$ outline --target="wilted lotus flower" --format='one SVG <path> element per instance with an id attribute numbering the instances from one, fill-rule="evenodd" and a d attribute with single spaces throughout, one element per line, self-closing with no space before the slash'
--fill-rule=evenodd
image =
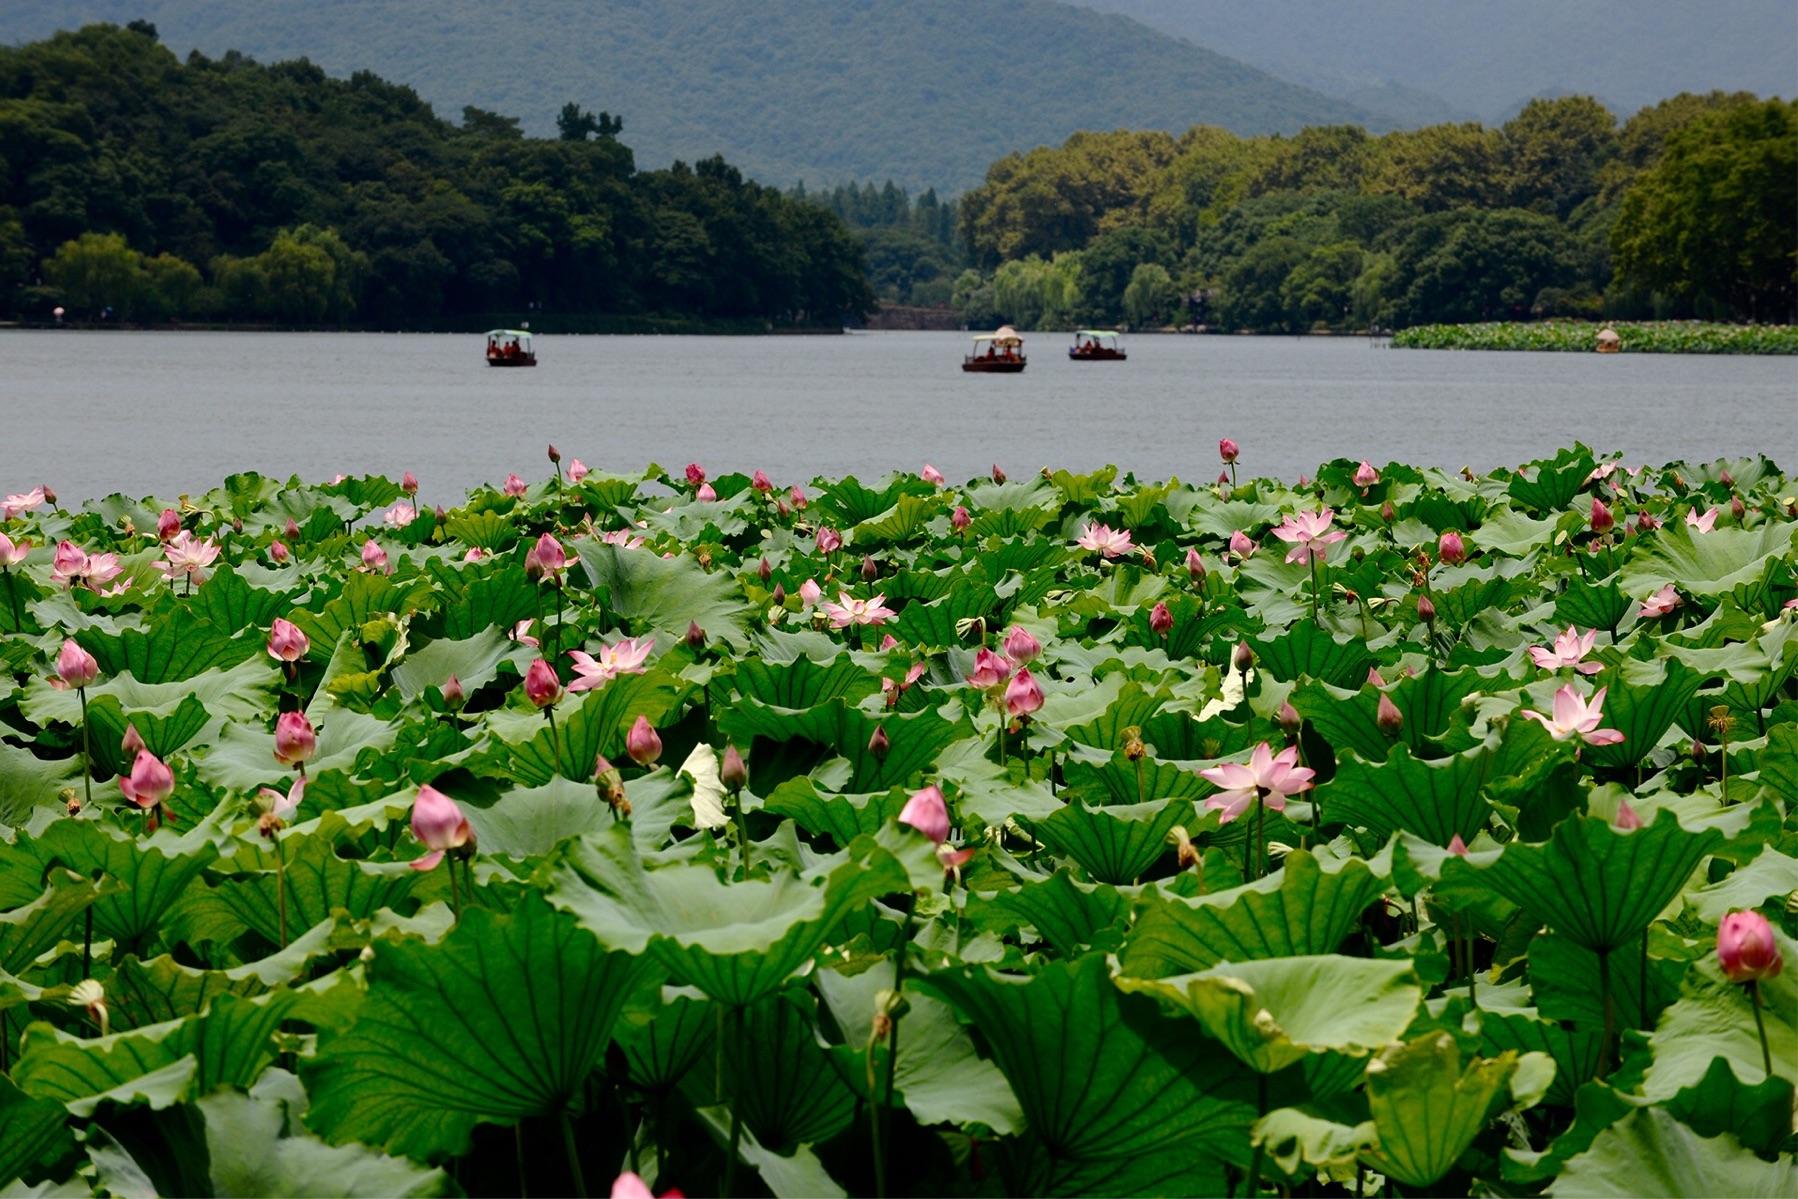
<path id="1" fill-rule="evenodd" d="M 1075 543 L 1079 548 L 1099 552 L 1104 559 L 1116 559 L 1129 553 L 1135 548 L 1129 530 L 1114 530 L 1104 524 L 1094 521 L 1086 524 Z"/>
<path id="2" fill-rule="evenodd" d="M 282 766 L 299 767 L 303 774 L 305 763 L 315 756 L 317 751 L 316 735 L 312 724 L 303 712 L 289 711 L 281 713 L 277 720 L 274 733 L 274 757 Z"/>
<path id="3" fill-rule="evenodd" d="M 561 683 L 552 666 L 545 659 L 539 658 L 531 663 L 527 670 L 524 682 L 524 688 L 527 699 L 538 709 L 547 708 L 559 700 L 563 692 Z"/>
<path id="4" fill-rule="evenodd" d="M 1012 664 L 1004 657 L 982 646 L 976 653 L 973 668 L 967 677 L 967 683 L 981 690 L 994 690 L 1004 685 L 1011 674 Z"/>
<path id="5" fill-rule="evenodd" d="M 155 808 L 165 801 L 173 791 L 174 781 L 171 769 L 147 749 L 139 751 L 128 774 L 118 778 L 120 789 L 127 801 L 144 810 Z"/>
<path id="6" fill-rule="evenodd" d="M 958 532 L 965 531 L 971 523 L 971 515 L 965 506 L 958 505 L 953 511 L 950 520 L 951 526 Z"/>
<path id="7" fill-rule="evenodd" d="M 578 484 L 591 473 L 589 468 L 581 459 L 575 458 L 570 460 L 566 475 L 570 483 Z"/>
<path id="8" fill-rule="evenodd" d="M 1204 803 L 1205 810 L 1221 809 L 1220 824 L 1228 823 L 1242 815 L 1258 797 L 1271 810 L 1283 811 L 1288 797 L 1313 787 L 1313 770 L 1298 765 L 1298 750 L 1296 746 L 1287 747 L 1275 755 L 1264 741 L 1253 750 L 1248 763 L 1226 763 L 1200 772 L 1201 776 L 1220 788 L 1220 793 L 1210 797 Z"/>
<path id="9" fill-rule="evenodd" d="M 1702 514 L 1697 513 L 1695 508 L 1687 511 L 1685 519 L 1686 525 L 1695 529 L 1700 533 L 1707 533 L 1711 532 L 1719 515 L 1719 509 L 1713 506 Z"/>
<path id="10" fill-rule="evenodd" d="M 1611 511 L 1600 499 L 1593 497 L 1589 521 L 1591 530 L 1597 534 L 1604 534 L 1614 528 L 1615 520 Z"/>
<path id="11" fill-rule="evenodd" d="M 1642 605 L 1639 611 L 1639 617 L 1650 619 L 1665 616 L 1681 606 L 1682 602 L 1673 583 L 1668 583 L 1652 595 Z"/>
<path id="12" fill-rule="evenodd" d="M 407 470 L 402 474 L 401 489 L 406 496 L 415 496 L 419 489 L 419 482 L 413 471 Z"/>
<path id="13" fill-rule="evenodd" d="M 1219 440 L 1219 451 L 1221 461 L 1228 466 L 1237 462 L 1239 455 L 1239 446 L 1234 440 L 1226 437 Z"/>
<path id="14" fill-rule="evenodd" d="M 818 552 L 825 554 L 830 554 L 841 548 L 843 542 L 840 533 L 834 529 L 827 526 L 821 526 L 816 532 L 816 547 Z"/>
<path id="15" fill-rule="evenodd" d="M 944 477 L 932 464 L 925 463 L 920 473 L 920 477 L 925 481 L 939 487 L 945 482 Z"/>
<path id="16" fill-rule="evenodd" d="M 1760 913 L 1752 911 L 1735 911 L 1726 915 L 1720 924 L 1717 939 L 1717 957 L 1724 975 L 1733 983 L 1748 983 L 1777 977 L 1783 971 L 1783 958 L 1769 922 Z"/>
<path id="17" fill-rule="evenodd" d="M 503 494 L 517 499 L 525 495 L 527 488 L 525 481 L 515 473 L 509 473 L 503 486 Z"/>
<path id="18" fill-rule="evenodd" d="M 178 512 L 172 508 L 166 508 L 161 511 L 158 520 L 158 537 L 160 541 L 167 542 L 181 529 L 181 520 Z"/>
<path id="19" fill-rule="evenodd" d="M 1243 530 L 1235 530 L 1228 541 L 1228 551 L 1236 556 L 1239 560 L 1243 560 L 1252 555 L 1257 547 L 1255 543 L 1251 541 Z"/>
<path id="20" fill-rule="evenodd" d="M 947 840 L 950 830 L 950 822 L 945 796 L 934 783 L 911 795 L 898 816 L 899 822 L 913 828 L 938 845 Z"/>
<path id="21" fill-rule="evenodd" d="M 658 734 L 646 717 L 640 714 L 627 733 L 626 752 L 639 766 L 650 767 L 660 758 L 663 746 Z"/>
<path id="22" fill-rule="evenodd" d="M 706 482 L 707 476 L 705 471 L 697 463 L 691 462 L 685 466 L 685 476 L 689 485 L 696 487 Z"/>
<path id="23" fill-rule="evenodd" d="M 1020 668 L 1006 687 L 1004 698 L 1007 714 L 1013 718 L 1029 715 L 1039 710 L 1044 702 L 1043 692 L 1027 668 Z"/>
<path id="24" fill-rule="evenodd" d="M 1002 643 L 1005 657 L 1020 667 L 1032 662 L 1041 653 L 1042 647 L 1037 638 L 1021 625 L 1013 625 L 1007 630 Z"/>
<path id="25" fill-rule="evenodd" d="M 1558 689 L 1554 697 L 1552 718 L 1536 711 L 1525 709 L 1522 716 L 1536 720 L 1544 726 L 1555 740 L 1564 740 L 1577 736 L 1588 744 L 1598 746 L 1621 743 L 1625 738 L 1620 730 L 1600 728 L 1603 703 L 1607 689 L 1601 687 L 1589 701 L 1583 699 L 1572 685 L 1568 684 Z"/>
<path id="26" fill-rule="evenodd" d="M 77 983 L 70 991 L 65 1000 L 70 1007 L 83 1010 L 97 1023 L 102 1037 L 109 1035 L 109 1013 L 103 985 L 96 980 L 89 978 Z M 615 1196 L 614 1199 L 635 1199 L 635 1196 Z"/>
<path id="27" fill-rule="evenodd" d="M 1160 601 L 1152 608 L 1149 619 L 1149 625 L 1152 631 L 1158 635 L 1164 637 L 1172 630 L 1174 623 L 1173 617 L 1165 601 Z"/>
<path id="28" fill-rule="evenodd" d="M 1301 512 L 1287 517 L 1282 525 L 1273 530 L 1274 536 L 1294 546 L 1286 555 L 1285 562 L 1306 564 L 1327 561 L 1327 545 L 1343 540 L 1348 534 L 1342 530 L 1332 530 L 1333 510 L 1327 508 L 1317 512 Z"/>
<path id="29" fill-rule="evenodd" d="M 567 685 L 570 692 L 582 692 L 598 687 L 623 674 L 641 674 L 654 645 L 653 636 L 640 639 L 624 638 L 615 643 L 602 646 L 597 656 L 578 650 L 569 652 L 577 677 Z"/>
<path id="30" fill-rule="evenodd" d="M 379 573 L 391 573 L 387 554 L 381 546 L 371 538 L 366 540 L 361 552 L 361 560 L 363 567 L 372 572 Z"/>
<path id="31" fill-rule="evenodd" d="M 824 602 L 820 608 L 828 617 L 833 628 L 843 628 L 852 625 L 864 626 L 882 624 L 886 619 L 896 616 L 896 612 L 884 606 L 884 595 L 877 595 L 865 600 L 853 597 L 848 591 L 840 592 L 838 603 Z"/>
<path id="32" fill-rule="evenodd" d="M 1441 535 L 1438 545 L 1438 557 L 1443 564 L 1452 566 L 1465 562 L 1466 550 L 1462 536 L 1456 531 L 1450 530 Z"/>
<path id="33" fill-rule="evenodd" d="M 418 841 L 429 851 L 409 864 L 412 869 L 423 871 L 434 868 L 448 851 L 458 850 L 474 842 L 473 829 L 454 800 L 426 783 L 419 788 L 411 813 L 411 829 Z"/>
<path id="34" fill-rule="evenodd" d="M 73 639 L 65 639 L 58 655 L 55 668 L 57 679 L 65 689 L 82 689 L 94 682 L 98 674 L 98 665 L 96 659 Z"/>
<path id="35" fill-rule="evenodd" d="M 277 616 L 273 621 L 267 643 L 267 653 L 276 660 L 288 663 L 297 661 L 309 652 L 310 642 L 306 634 L 291 622 Z"/>
<path id="36" fill-rule="evenodd" d="M 1570 626 L 1557 637 L 1551 647 L 1531 646 L 1528 651 L 1533 661 L 1541 669 L 1554 670 L 1570 667 L 1580 673 L 1589 675 L 1599 673 L 1603 668 L 1601 663 L 1583 661 L 1595 645 L 1597 633 L 1593 630 L 1581 635 L 1574 626 Z"/>

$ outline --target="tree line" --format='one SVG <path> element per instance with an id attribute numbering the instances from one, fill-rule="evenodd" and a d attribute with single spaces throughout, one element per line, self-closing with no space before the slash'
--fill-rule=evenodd
<path id="1" fill-rule="evenodd" d="M 440 118 L 412 91 L 363 71 L 339 81 L 304 60 L 262 65 L 236 53 L 179 59 L 158 43 L 153 25 L 94 25 L 0 52 L 0 313 L 44 318 L 55 305 L 80 318 L 233 320 L 412 327 L 437 321 L 525 313 L 648 315 L 833 325 L 872 306 L 862 246 L 843 220 L 823 206 L 756 184 L 720 158 L 640 172 L 621 138 L 623 119 L 570 104 L 559 113 L 556 138 L 527 138 L 516 119 L 470 106 L 457 125 Z"/>
<path id="2" fill-rule="evenodd" d="M 1450 123 L 1375 137 L 1348 126 L 1308 128 L 1293 136 L 1242 137 L 1205 125 L 1178 137 L 1156 132 L 1077 133 L 1063 144 L 1005 156 L 960 203 L 959 227 L 968 266 L 954 282 L 952 300 L 969 323 L 1060 327 L 1125 320 L 1136 327 L 1192 322 L 1233 330 L 1302 331 L 1553 316 L 1791 321 L 1798 306 L 1798 103 L 1716 92 L 1680 95 L 1642 110 L 1621 124 L 1597 100 L 1579 96 L 1534 100 L 1500 128 Z"/>

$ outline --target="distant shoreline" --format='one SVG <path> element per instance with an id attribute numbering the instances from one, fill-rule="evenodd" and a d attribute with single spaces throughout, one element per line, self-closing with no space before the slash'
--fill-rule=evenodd
<path id="1" fill-rule="evenodd" d="M 140 332 L 351 334 L 436 334 L 473 337 L 495 328 L 528 328 L 539 335 L 674 336 L 824 336 L 844 334 L 843 326 L 785 326 L 752 319 L 709 321 L 663 318 L 552 319 L 539 314 L 524 321 L 515 317 L 495 317 L 491 322 L 472 325 L 460 320 L 395 327 L 371 325 L 290 325 L 277 323 L 189 322 L 46 321 L 42 320 L 0 321 L 0 330 Z"/>

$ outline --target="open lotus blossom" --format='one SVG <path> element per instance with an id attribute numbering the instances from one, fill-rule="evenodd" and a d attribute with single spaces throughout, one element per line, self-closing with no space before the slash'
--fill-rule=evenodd
<path id="1" fill-rule="evenodd" d="M 601 534 L 601 543 L 614 545 L 627 549 L 639 549 L 645 544 L 645 539 L 628 529 L 607 531 Z"/>
<path id="2" fill-rule="evenodd" d="M 911 795 L 898 816 L 899 822 L 913 828 L 935 843 L 940 845 L 949 835 L 951 826 L 945 796 L 934 783 Z"/>
<path id="3" fill-rule="evenodd" d="M 640 639 L 624 638 L 615 643 L 602 646 L 595 656 L 579 650 L 569 652 L 577 677 L 568 684 L 568 691 L 581 692 L 601 686 L 619 675 L 643 673 L 646 662 L 654 646 L 653 636 Z"/>
<path id="4" fill-rule="evenodd" d="M 182 529 L 164 547 L 165 560 L 156 566 L 171 582 L 184 576 L 196 584 L 205 582 L 205 570 L 218 558 L 220 547 L 210 539 L 195 538 L 190 530 Z"/>
<path id="5" fill-rule="evenodd" d="M 1695 509 L 1688 510 L 1685 517 L 1685 524 L 1701 533 L 1708 533 L 1712 531 L 1719 514 L 1719 508 L 1713 506 L 1700 515 Z"/>
<path id="6" fill-rule="evenodd" d="M 1004 697 L 1007 714 L 1013 718 L 1030 715 L 1043 707 L 1044 696 L 1040 686 L 1026 668 L 1020 668 L 1007 685 Z"/>
<path id="7" fill-rule="evenodd" d="M 374 573 L 391 573 L 388 556 L 383 548 L 372 539 L 367 539 L 361 550 L 361 561 L 364 568 Z"/>
<path id="8" fill-rule="evenodd" d="M 403 529 L 412 523 L 417 517 L 417 510 L 413 505 L 404 501 L 399 501 L 394 504 L 383 513 L 383 523 L 388 527 L 396 529 Z"/>
<path id="9" fill-rule="evenodd" d="M 441 862 L 446 852 L 459 849 L 469 844 L 474 836 L 472 828 L 455 801 L 440 791 L 427 784 L 420 787 L 411 811 L 411 828 L 414 836 L 429 851 L 409 864 L 413 870 L 429 871 Z"/>
<path id="10" fill-rule="evenodd" d="M 97 660 L 74 639 L 65 639 L 57 658 L 55 668 L 56 682 L 61 684 L 61 689 L 81 689 L 94 682 L 99 673 Z"/>
<path id="11" fill-rule="evenodd" d="M 1228 552 L 1236 556 L 1240 560 L 1244 560 L 1255 552 L 1257 548 L 1256 543 L 1250 539 L 1243 530 L 1236 530 L 1231 535 L 1228 542 Z"/>
<path id="12" fill-rule="evenodd" d="M 1777 977 L 1783 971 L 1783 958 L 1769 921 L 1757 911 L 1735 911 L 1726 915 L 1720 923 L 1717 938 L 1717 957 L 1724 976 L 1734 983 L 1756 982 Z"/>
<path id="13" fill-rule="evenodd" d="M 181 528 L 181 520 L 178 512 L 172 508 L 164 508 L 158 516 L 158 537 L 160 541 L 166 542 L 173 538 Z"/>
<path id="14" fill-rule="evenodd" d="M 516 643 L 529 646 L 534 648 L 539 646 L 539 639 L 530 634 L 530 630 L 533 623 L 531 619 L 527 618 L 517 622 L 508 632 L 508 638 Z"/>
<path id="15" fill-rule="evenodd" d="M 284 824 L 297 812 L 302 803 L 307 782 L 303 777 L 296 777 L 285 794 L 269 787 L 259 787 L 256 797 L 258 805 L 273 820 Z"/>
<path id="16" fill-rule="evenodd" d="M 25 512 L 33 510 L 45 502 L 46 496 L 44 488 L 40 486 L 23 493 L 7 494 L 0 503 L 0 519 L 10 520 Z"/>
<path id="17" fill-rule="evenodd" d="M 1124 529 L 1114 530 L 1105 524 L 1094 521 L 1086 524 L 1081 534 L 1076 540 L 1076 545 L 1080 548 L 1100 553 L 1103 559 L 1114 559 L 1127 555 L 1135 548 L 1129 531 Z"/>
<path id="18" fill-rule="evenodd" d="M 400 486 L 403 494 L 410 496 L 415 496 L 419 489 L 419 481 L 413 471 L 407 470 L 403 472 Z"/>
<path id="19" fill-rule="evenodd" d="M 820 606 L 834 628 L 843 628 L 853 625 L 864 626 L 881 624 L 898 613 L 884 606 L 884 595 L 876 595 L 868 599 L 860 599 L 845 591 L 840 593 L 836 603 L 824 602 Z"/>
<path id="20" fill-rule="evenodd" d="M 120 789 L 127 801 L 141 809 L 147 810 L 157 807 L 172 794 L 174 783 L 173 773 L 165 763 L 146 749 L 138 752 L 129 772 L 120 776 L 118 780 Z"/>
<path id="21" fill-rule="evenodd" d="M 1021 625 L 1012 625 L 1005 634 L 1002 644 L 1005 656 L 1013 663 L 1021 667 L 1031 662 L 1041 653 L 1042 647 L 1037 638 Z"/>
<path id="22" fill-rule="evenodd" d="M 570 460 L 567 470 L 567 478 L 570 483 L 578 484 L 591 473 L 589 467 L 579 457 Z"/>
<path id="23" fill-rule="evenodd" d="M 1346 531 L 1331 529 L 1334 511 L 1326 508 L 1320 511 L 1300 512 L 1287 517 L 1281 525 L 1273 530 L 1274 536 L 1292 545 L 1285 558 L 1285 562 L 1308 564 L 1312 562 L 1324 562 L 1327 557 L 1327 546 L 1347 537 Z"/>
<path id="24" fill-rule="evenodd" d="M 940 487 L 945 481 L 944 477 L 939 470 L 929 463 L 925 463 L 920 473 L 920 477 L 925 481 Z"/>
<path id="25" fill-rule="evenodd" d="M 303 712 L 290 711 L 281 713 L 276 722 L 274 733 L 274 757 L 281 765 L 303 767 L 317 752 L 316 733 L 310 721 Z"/>
<path id="26" fill-rule="evenodd" d="M 98 591 L 119 575 L 121 569 L 116 555 L 111 553 L 88 554 L 68 540 L 62 540 L 57 546 L 53 556 L 51 577 L 53 581 L 69 587 L 82 586 Z"/>
<path id="27" fill-rule="evenodd" d="M 1312 787 L 1314 771 L 1298 765 L 1298 747 L 1290 746 L 1275 754 L 1267 742 L 1263 742 L 1254 749 L 1247 763 L 1225 763 L 1199 772 L 1201 776 L 1221 789 L 1219 793 L 1206 799 L 1204 808 L 1221 810 L 1220 824 L 1229 823 L 1244 814 L 1258 798 L 1271 810 L 1282 811 L 1288 798 Z"/>
<path id="28" fill-rule="evenodd" d="M 1573 685 L 1567 684 L 1555 691 L 1552 717 L 1525 708 L 1522 715 L 1540 722 L 1556 741 L 1577 737 L 1590 745 L 1599 746 L 1621 743 L 1625 738 L 1620 730 L 1599 727 L 1603 719 L 1602 708 L 1607 688 L 1599 688 L 1589 701 L 1581 697 Z"/>
<path id="29" fill-rule="evenodd" d="M 549 707 L 558 701 L 563 693 L 563 687 L 554 669 L 547 660 L 538 657 L 527 668 L 524 683 L 525 694 L 531 704 L 540 709 Z"/>
<path id="30" fill-rule="evenodd" d="M 843 541 L 840 533 L 836 530 L 827 526 L 822 526 L 816 532 L 816 547 L 819 553 L 830 554 L 841 548 Z"/>
<path id="31" fill-rule="evenodd" d="M 1648 598 L 1639 608 L 1639 617 L 1650 619 L 1665 616 L 1681 606 L 1682 602 L 1674 584 L 1668 583 Z"/>
<path id="32" fill-rule="evenodd" d="M 1371 487 L 1379 482 L 1379 473 L 1368 460 L 1363 460 L 1359 464 L 1352 478 L 1356 486 L 1365 489 Z"/>
<path id="33" fill-rule="evenodd" d="M 976 652 L 973 668 L 967 676 L 967 683 L 981 690 L 994 690 L 1004 685 L 1010 677 L 1013 665 L 1003 656 L 983 647 Z"/>
<path id="34" fill-rule="evenodd" d="M 30 541 L 22 538 L 16 541 L 0 532 L 0 568 L 9 568 L 21 564 L 28 556 L 31 546 Z"/>
<path id="35" fill-rule="evenodd" d="M 504 483 L 502 491 L 505 495 L 516 498 L 524 496 L 528 487 L 525 482 L 517 473 L 509 473 Z"/>
<path id="36" fill-rule="evenodd" d="M 1558 636 L 1550 647 L 1532 646 L 1527 650 L 1535 664 L 1541 669 L 1554 670 L 1570 667 L 1582 674 L 1597 674 L 1603 669 L 1602 663 L 1584 661 L 1595 645 L 1597 633 L 1595 629 L 1581 635 L 1575 627 L 1570 626 Z"/>

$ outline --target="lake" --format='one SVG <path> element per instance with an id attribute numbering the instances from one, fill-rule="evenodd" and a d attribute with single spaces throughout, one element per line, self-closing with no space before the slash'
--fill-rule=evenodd
<path id="1" fill-rule="evenodd" d="M 1335 456 L 1481 469 L 1524 462 L 1576 440 L 1644 462 L 1767 453 L 1788 468 L 1798 461 L 1798 361 L 1789 358 L 1399 351 L 1356 338 L 1137 336 L 1126 364 L 1068 362 L 1062 335 L 1031 336 L 1029 369 L 1020 376 L 963 375 L 957 367 L 966 339 L 955 333 L 864 333 L 841 337 L 541 337 L 537 369 L 487 369 L 478 335 L 84 332 L 0 332 L 0 492 L 46 481 L 68 501 L 115 491 L 164 496 L 207 489 L 233 470 L 322 478 L 342 473 L 415 471 L 427 502 L 454 501 L 471 484 L 546 473 L 546 442 L 598 469 L 635 472 L 653 460 L 673 469 L 697 459 L 713 473 L 761 468 L 782 483 L 822 474 L 871 476 L 932 462 L 953 481 L 986 472 L 994 461 L 1016 476 L 1047 466 L 1084 469 L 1115 462 L 1143 477 L 1214 478 L 1219 436 L 1242 444 L 1242 471 L 1292 478 Z"/>

